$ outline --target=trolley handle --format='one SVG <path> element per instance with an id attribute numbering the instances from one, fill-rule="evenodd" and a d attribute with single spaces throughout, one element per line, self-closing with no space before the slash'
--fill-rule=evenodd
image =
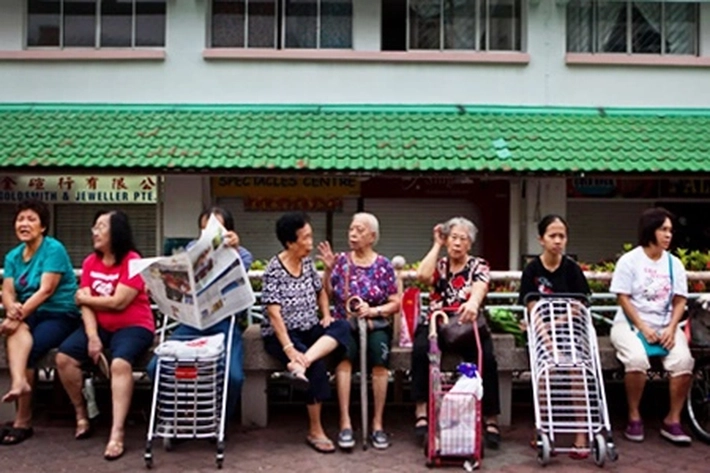
<path id="1" fill-rule="evenodd" d="M 548 293 L 533 292 L 526 294 L 523 300 L 525 307 L 530 302 L 534 300 L 545 299 L 573 299 L 577 300 L 583 303 L 587 308 L 590 304 L 590 300 L 588 294 L 578 293 Z"/>

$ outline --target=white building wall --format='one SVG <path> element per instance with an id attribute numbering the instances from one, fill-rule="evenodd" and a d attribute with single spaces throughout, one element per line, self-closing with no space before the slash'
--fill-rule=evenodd
<path id="1" fill-rule="evenodd" d="M 526 45 L 531 59 L 528 65 L 467 63 L 451 64 L 415 62 L 368 62 L 261 60 L 203 60 L 202 54 L 206 44 L 209 0 L 169 1 L 165 61 L 0 61 L 0 102 L 209 103 L 391 103 L 428 104 L 451 103 L 479 104 L 665 107 L 710 107 L 710 67 L 569 66 L 565 64 L 565 9 L 552 0 L 542 0 L 537 6 L 526 6 Z M 378 51 L 380 47 L 380 0 L 354 0 L 354 49 L 361 51 Z M 18 51 L 23 43 L 25 0 L 3 0 L 0 4 L 0 51 Z M 710 56 L 710 3 L 702 6 L 701 52 Z"/>

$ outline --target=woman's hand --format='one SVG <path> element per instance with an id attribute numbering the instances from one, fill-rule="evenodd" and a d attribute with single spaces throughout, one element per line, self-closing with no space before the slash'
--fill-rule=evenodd
<path id="1" fill-rule="evenodd" d="M 102 343 L 100 339 L 97 335 L 88 337 L 88 346 L 87 350 L 90 358 L 92 359 L 95 364 L 98 363 L 98 356 L 102 353 L 103 349 Z"/>
<path id="2" fill-rule="evenodd" d="M 469 299 L 468 301 L 460 306 L 458 310 L 458 313 L 460 316 L 459 322 L 463 324 L 464 323 L 471 323 L 475 321 L 478 317 L 479 308 L 476 303 Z"/>
<path id="3" fill-rule="evenodd" d="M 240 239 L 237 233 L 233 231 L 228 231 L 224 233 L 223 237 L 225 245 L 233 248 L 237 248 L 238 247 L 240 243 Z"/>
<path id="4" fill-rule="evenodd" d="M 7 308 L 6 313 L 7 318 L 18 321 L 22 320 L 23 316 L 23 309 L 22 304 L 18 302 L 15 302 Z"/>
<path id="5" fill-rule="evenodd" d="M 332 271 L 335 263 L 336 258 L 328 241 L 325 241 L 318 244 L 318 253 L 317 259 L 321 260 L 324 264 L 327 271 Z"/>
<path id="6" fill-rule="evenodd" d="M 91 291 L 88 287 L 84 287 L 79 289 L 78 289 L 75 296 L 75 302 L 79 305 L 86 305 L 91 297 Z"/>
<path id="7" fill-rule="evenodd" d="M 330 315 L 326 316 L 325 316 L 321 319 L 320 324 L 325 328 L 329 326 L 334 320 L 332 316 Z"/>
<path id="8" fill-rule="evenodd" d="M 644 324 L 642 327 L 639 327 L 639 331 L 643 334 L 644 338 L 648 341 L 649 344 L 655 344 L 660 341 L 659 337 L 656 331 Z"/>
<path id="9" fill-rule="evenodd" d="M 433 231 L 433 240 L 435 244 L 442 246 L 444 246 L 446 241 L 446 237 L 443 232 L 443 226 L 442 224 L 438 224 L 434 226 Z"/>
<path id="10" fill-rule="evenodd" d="M 0 324 L 0 334 L 5 334 L 3 335 L 9 336 L 15 333 L 15 331 L 19 328 L 21 321 L 16 319 L 12 319 L 8 317 L 3 320 L 2 324 Z"/>
<path id="11" fill-rule="evenodd" d="M 376 317 L 376 312 L 375 308 L 371 307 L 367 302 L 363 300 L 357 307 L 356 315 L 360 318 L 372 318 Z"/>
<path id="12" fill-rule="evenodd" d="M 672 324 L 667 327 L 661 331 L 659 339 L 661 345 L 668 350 L 670 350 L 674 347 L 675 343 L 675 335 L 678 327 Z"/>
<path id="13" fill-rule="evenodd" d="M 286 355 L 292 363 L 293 362 L 298 363 L 307 369 L 310 365 L 310 362 L 305 355 L 305 354 L 297 350 L 294 346 L 290 346 L 285 352 Z"/>

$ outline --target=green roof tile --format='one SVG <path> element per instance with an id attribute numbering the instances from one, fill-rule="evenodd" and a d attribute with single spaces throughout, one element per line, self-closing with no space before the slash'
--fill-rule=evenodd
<path id="1" fill-rule="evenodd" d="M 6 168 L 128 168 L 147 171 L 191 169 L 242 169 L 370 171 L 515 172 L 707 172 L 710 168 L 710 110 L 558 108 L 548 107 L 421 106 L 271 105 L 238 106 L 220 105 L 58 105 L 0 104 L 0 163 Z"/>

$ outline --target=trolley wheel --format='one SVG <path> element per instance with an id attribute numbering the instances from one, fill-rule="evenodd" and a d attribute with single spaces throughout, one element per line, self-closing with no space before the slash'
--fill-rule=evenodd
<path id="1" fill-rule="evenodd" d="M 607 442 L 607 456 L 610 461 L 615 462 L 617 461 L 619 457 L 618 452 L 613 442 Z"/>
<path id="2" fill-rule="evenodd" d="M 696 362 L 689 393 L 686 403 L 688 415 L 692 429 L 698 438 L 703 442 L 710 443 L 710 358 L 706 357 Z"/>
<path id="3" fill-rule="evenodd" d="M 551 444 L 549 436 L 545 433 L 539 433 L 538 436 L 539 443 L 538 448 L 538 453 L 537 458 L 538 462 L 541 466 L 545 466 L 550 463 L 551 451 Z"/>
<path id="4" fill-rule="evenodd" d="M 222 469 L 223 468 L 223 464 L 224 460 L 223 458 L 217 458 L 216 461 L 216 465 L 218 469 Z"/>
<path id="5" fill-rule="evenodd" d="M 592 451 L 594 461 L 597 466 L 603 467 L 607 456 L 607 446 L 605 438 L 602 434 L 597 434 L 594 438 L 593 442 Z"/>
<path id="6" fill-rule="evenodd" d="M 172 439 L 168 437 L 164 437 L 162 440 L 163 447 L 166 452 L 170 452 L 173 450 L 174 446 Z"/>
<path id="7" fill-rule="evenodd" d="M 145 457 L 145 465 L 147 469 L 152 469 L 153 465 L 153 461 L 152 458 Z"/>

